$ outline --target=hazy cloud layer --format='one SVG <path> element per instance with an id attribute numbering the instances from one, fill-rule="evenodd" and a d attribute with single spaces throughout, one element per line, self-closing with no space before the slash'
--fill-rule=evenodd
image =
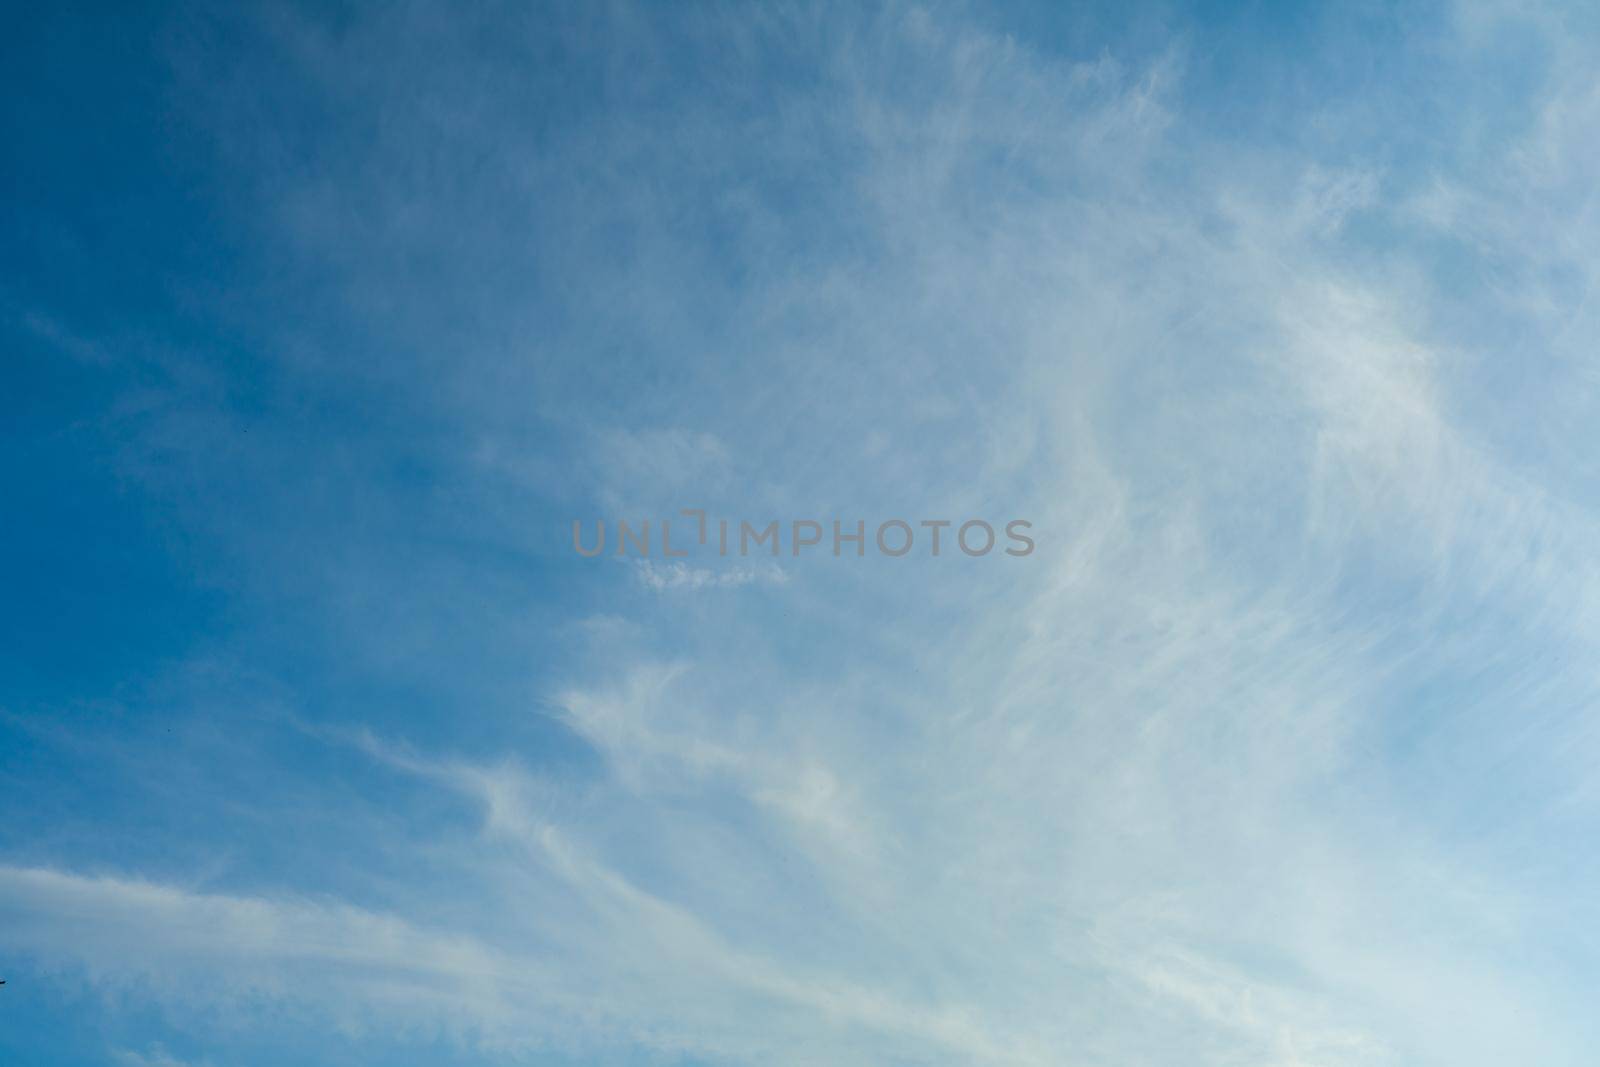
<path id="1" fill-rule="evenodd" d="M 124 1064 L 337 1062 L 401 1048 L 449 1062 L 868 1064 L 1580 1064 L 1596 1045 L 1593 897 L 1600 514 L 1596 509 L 1593 181 L 1600 135 L 1594 20 L 1551 6 L 1301 12 L 1276 29 L 1162 7 L 1127 16 L 946 6 L 477 10 L 409 6 L 333 20 L 285 8 L 175 20 L 155 31 L 162 116 L 201 144 L 194 180 L 227 248 L 221 282 L 185 261 L 162 267 L 163 318 L 98 327 L 13 285 L 8 330 L 93 378 L 107 398 L 76 425 L 134 500 L 200 607 L 160 648 L 95 688 L 40 690 L 3 707 L 16 826 L 0 843 L 0 953 Z M 687 506 L 734 518 L 1032 520 L 1035 555 L 868 557 L 584 559 L 571 552 L 571 520 L 675 517 Z"/>

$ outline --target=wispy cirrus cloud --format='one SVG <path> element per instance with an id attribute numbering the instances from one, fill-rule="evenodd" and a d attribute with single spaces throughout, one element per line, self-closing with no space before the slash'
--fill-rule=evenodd
<path id="1" fill-rule="evenodd" d="M 757 566 L 733 566 L 720 568 L 694 567 L 680 562 L 664 563 L 641 559 L 634 562 L 640 583 L 656 592 L 689 591 L 734 588 L 755 583 L 780 585 L 788 580 L 787 573 L 777 565 Z"/>
<path id="2" fill-rule="evenodd" d="M 1555 14 L 1475 6 L 1357 25 L 1329 12 L 1283 57 L 1174 14 L 1144 37 L 1089 22 L 1047 46 L 996 17 L 939 6 L 663 15 L 622 4 L 552 25 L 528 13 L 320 21 L 283 11 L 243 19 L 260 50 L 225 72 L 181 34 L 172 44 L 178 76 L 215 89 L 192 106 L 267 226 L 267 276 L 305 299 L 258 337 L 264 371 L 158 376 L 155 402 L 112 434 L 124 477 L 223 558 L 242 628 L 148 698 L 161 712 L 74 756 L 80 769 L 133 766 L 160 804 L 108 859 L 95 815 L 0 870 L 0 937 L 41 970 L 115 987 L 221 1043 L 278 1026 L 269 1005 L 311 1032 L 443 1034 L 483 1061 L 563 1054 L 609 1063 L 683 1056 L 735 1063 L 1579 1064 L 1596 1035 L 1583 999 L 1597 948 L 1583 932 L 1593 860 L 1570 845 L 1593 829 L 1594 502 L 1586 357 L 1592 42 Z M 1030 558 L 587 563 L 567 544 L 572 516 L 675 515 L 682 506 L 733 514 L 1029 517 L 1040 545 Z M 173 875 L 173 856 L 194 856 L 226 889 Z M 306 120 L 302 129 L 259 117 L 260 92 Z M 226 737 L 164 731 L 176 707 Z M 1392 83 L 1422 55 L 1439 84 Z M 1486 75 L 1532 63 L 1546 76 L 1512 84 Z M 292 164 L 299 137 L 321 146 L 316 169 Z M 1357 46 L 1379 49 L 1366 75 L 1345 74 Z M 34 745 L 105 728 L 75 719 Z M 381 360 L 340 359 L 347 335 Z"/>

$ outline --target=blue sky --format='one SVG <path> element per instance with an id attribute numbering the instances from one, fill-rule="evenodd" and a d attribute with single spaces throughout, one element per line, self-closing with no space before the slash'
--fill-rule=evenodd
<path id="1" fill-rule="evenodd" d="M 1596 445 L 1600 16 L 1579 4 L 1295 4 L 294 5 L 11 12 L 0 125 L 0 489 L 0 1062 L 128 1067 L 351 1064 L 1582 1065 L 1598 1046 L 1600 453 Z M 579 558 L 571 521 L 676 517 L 686 507 L 741 521 L 1030 520 L 1032 556 L 795 557 Z"/>

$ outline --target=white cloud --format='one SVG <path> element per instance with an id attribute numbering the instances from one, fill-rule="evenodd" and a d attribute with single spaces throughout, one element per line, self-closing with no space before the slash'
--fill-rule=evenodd
<path id="1" fill-rule="evenodd" d="M 638 558 L 634 563 L 639 580 L 645 587 L 655 592 L 691 591 L 734 588 L 751 584 L 771 584 L 780 585 L 788 581 L 789 575 L 779 565 L 756 566 L 738 565 L 716 568 L 696 567 L 680 562 L 664 563 Z"/>
<path id="2" fill-rule="evenodd" d="M 115 1064 L 119 1067 L 205 1067 L 204 1062 L 181 1060 L 171 1055 L 162 1046 L 156 1045 L 142 1053 L 134 1050 L 117 1050 L 112 1053 Z"/>
<path id="3" fill-rule="evenodd" d="M 715 339 L 752 362 L 713 352 L 634 405 L 581 426 L 607 505 L 657 514 L 749 485 L 751 513 L 874 514 L 883 507 L 1034 518 L 1042 548 L 1017 566 L 819 567 L 793 583 L 782 569 L 638 561 L 633 579 L 664 595 L 769 583 L 772 597 L 648 598 L 640 619 L 590 620 L 592 659 L 540 693 L 600 766 L 582 776 L 515 753 L 479 761 L 357 738 L 380 764 L 477 807 L 476 833 L 424 842 L 459 899 L 398 891 L 392 912 L 270 894 L 232 896 L 58 870 L 0 868 L 6 943 L 179 1005 L 194 996 L 290 1002 L 345 1026 L 408 1025 L 459 1031 L 492 1051 L 569 1041 L 596 1055 L 632 1043 L 746 1063 L 1562 1064 L 1579 1062 L 1593 1033 L 1545 963 L 1572 948 L 1574 886 L 1508 862 L 1594 803 L 1582 723 L 1558 714 L 1597 696 L 1587 667 L 1529 668 L 1553 650 L 1591 654 L 1597 637 L 1594 509 L 1536 446 L 1520 457 L 1485 423 L 1471 362 L 1418 253 L 1364 257 L 1337 244 L 1367 214 L 1442 227 L 1479 247 L 1538 260 L 1570 214 L 1496 208 L 1506 188 L 1567 187 L 1583 177 L 1594 102 L 1580 79 L 1561 88 L 1506 174 L 1441 176 L 1412 195 L 1388 168 L 1197 145 L 1183 118 L 1183 47 L 1146 61 L 1061 62 L 908 7 L 840 36 L 821 34 L 823 92 L 751 121 L 778 160 L 830 148 L 840 254 L 769 261 L 761 250 L 805 243 L 750 189 L 725 191 L 756 280 L 725 294 Z M 606 178 L 590 207 L 635 236 L 640 256 L 581 299 L 640 320 L 663 350 L 692 351 L 706 338 L 682 309 L 703 283 L 681 277 L 670 183 L 612 198 L 633 161 L 658 155 L 717 174 L 743 141 L 698 112 L 666 130 L 599 122 L 561 160 L 519 159 L 533 177 L 565 165 Z M 1549 327 L 1550 290 L 1533 270 L 1489 296 Z M 1587 278 L 1593 255 L 1576 236 L 1552 245 Z M 1460 768 L 1495 776 L 1487 815 Z"/>

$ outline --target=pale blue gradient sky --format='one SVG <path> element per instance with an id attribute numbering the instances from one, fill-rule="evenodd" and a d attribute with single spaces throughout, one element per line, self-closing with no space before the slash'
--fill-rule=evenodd
<path id="1" fill-rule="evenodd" d="M 1600 463 L 1594 187 L 1600 178 L 1600 16 L 1563 4 L 611 5 L 18 9 L 7 18 L 0 209 L 0 489 L 0 1061 L 176 1067 L 295 1064 L 1582 1065 L 1598 1046 Z M 572 518 L 660 518 L 686 506 L 743 519 L 1030 518 L 1039 548 L 1030 558 L 686 560 L 682 572 L 572 554 Z"/>

